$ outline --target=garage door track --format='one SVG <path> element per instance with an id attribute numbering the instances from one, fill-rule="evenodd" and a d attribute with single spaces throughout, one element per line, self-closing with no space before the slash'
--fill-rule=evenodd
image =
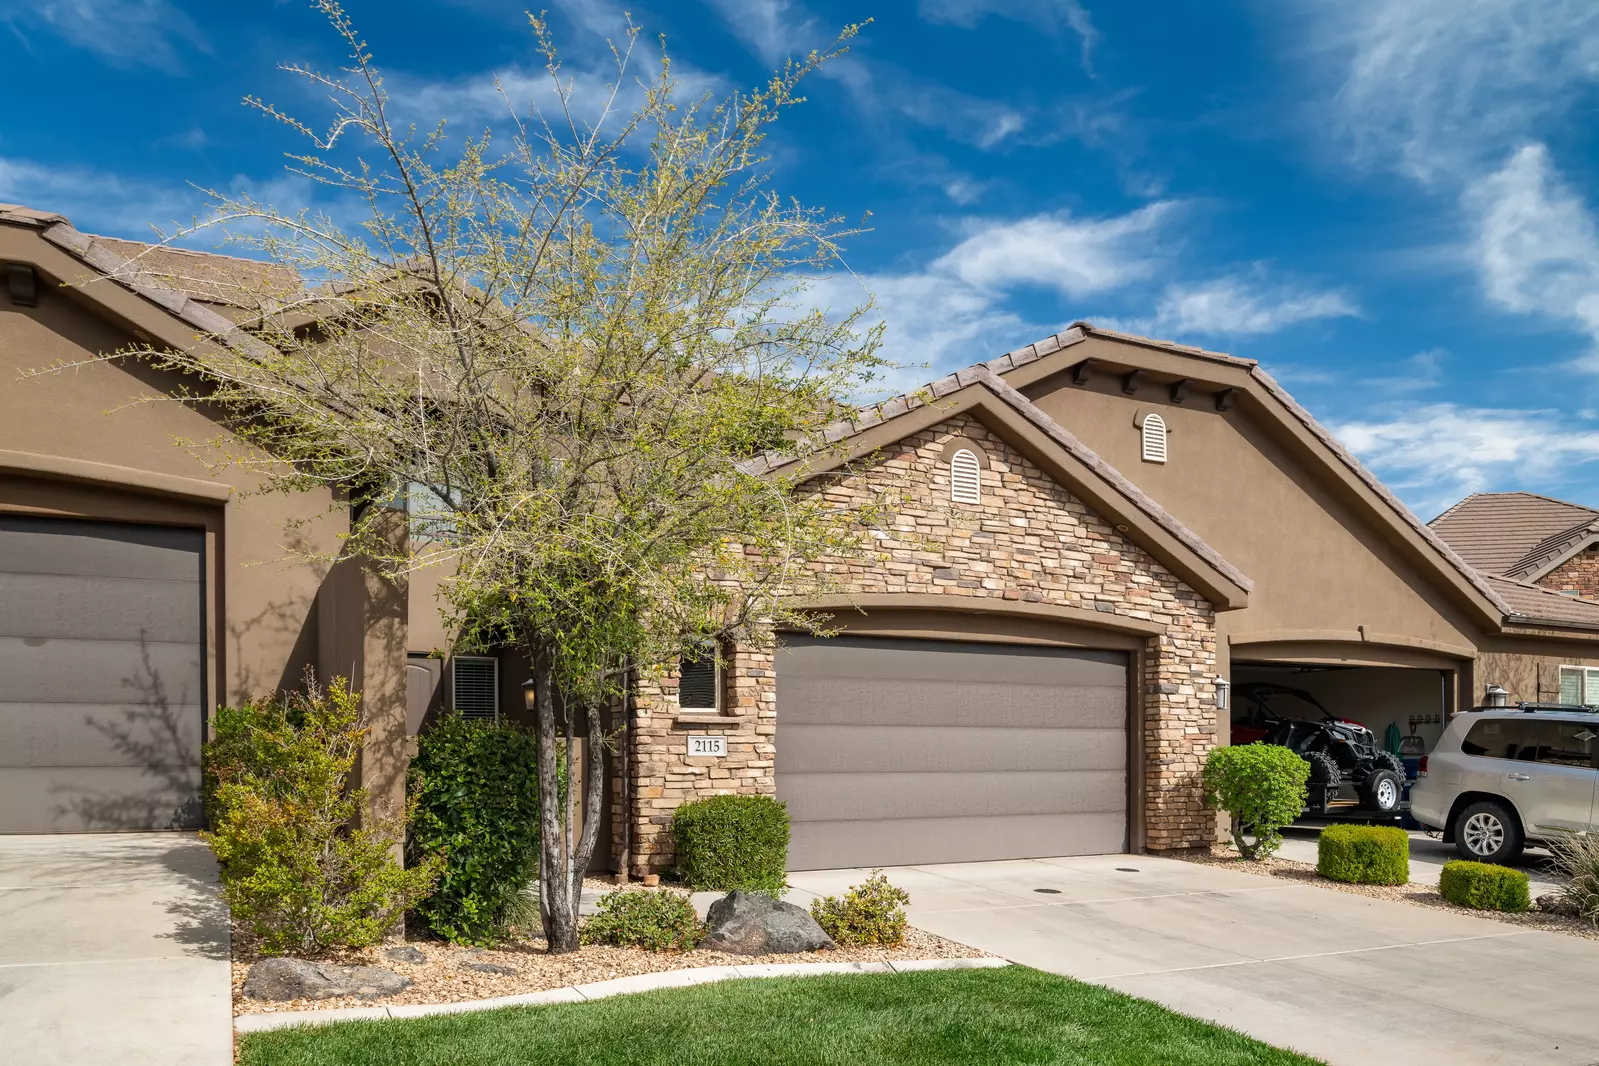
<path id="1" fill-rule="evenodd" d="M 1047 971 L 1100 983 L 1342 1066 L 1394 1063 L 1510 1066 L 1599 1063 L 1599 1014 L 1594 1011 L 1594 975 L 1599 972 L 1599 942 L 1455 913 L 1151 856 L 1121 855 L 894 868 L 888 878 L 910 892 L 912 924 L 929 932 Z M 836 893 L 865 877 L 865 870 L 790 873 L 796 903 L 818 893 Z"/>
<path id="2" fill-rule="evenodd" d="M 218 895 L 215 864 L 208 849 L 191 834 L 112 834 L 55 836 L 0 836 L 0 1061 L 35 1066 L 221 1066 L 232 1061 L 230 944 L 226 911 Z"/>

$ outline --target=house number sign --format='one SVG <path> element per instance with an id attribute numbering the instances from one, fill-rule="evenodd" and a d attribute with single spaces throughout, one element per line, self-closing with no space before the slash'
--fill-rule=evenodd
<path id="1" fill-rule="evenodd" d="M 703 757 L 721 757 L 726 755 L 726 737 L 721 735 L 700 735 L 692 734 L 687 736 L 687 755 Z"/>

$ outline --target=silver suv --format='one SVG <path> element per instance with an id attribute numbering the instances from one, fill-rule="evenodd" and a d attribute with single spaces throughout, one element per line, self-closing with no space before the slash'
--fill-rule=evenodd
<path id="1" fill-rule="evenodd" d="M 1422 824 L 1441 831 L 1465 858 L 1500 864 L 1517 858 L 1526 844 L 1544 841 L 1561 832 L 1599 832 L 1599 813 L 1596 809 L 1599 773 L 1596 763 L 1599 712 L 1585 707 L 1524 703 L 1512 708 L 1481 708 L 1454 716 L 1431 754 L 1420 759 L 1419 777 L 1411 790 L 1411 816 Z"/>

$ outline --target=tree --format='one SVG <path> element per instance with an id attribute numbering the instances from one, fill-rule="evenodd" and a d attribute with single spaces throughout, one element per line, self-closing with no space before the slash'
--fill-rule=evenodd
<path id="1" fill-rule="evenodd" d="M 802 473 L 758 476 L 740 463 L 768 448 L 825 449 L 822 431 L 883 364 L 863 306 L 836 316 L 806 305 L 806 280 L 836 266 L 848 230 L 837 220 L 770 191 L 760 145 L 806 76 L 841 50 L 856 28 L 749 93 L 680 103 L 664 47 L 654 76 L 629 82 L 636 30 L 614 52 L 616 76 L 590 122 L 539 18 L 531 26 L 552 81 L 550 117 L 516 115 L 504 142 L 487 131 L 453 145 L 442 125 L 422 135 L 400 126 L 370 51 L 334 2 L 319 4 L 349 48 L 351 66 L 336 76 L 286 67 L 328 91 L 335 117 L 324 133 L 256 100 L 256 105 L 312 142 L 292 167 L 363 205 L 358 228 L 221 193 L 205 226 L 315 284 L 299 293 L 240 279 L 255 314 L 180 351 L 146 347 L 120 352 L 195 375 L 204 383 L 184 398 L 218 412 L 229 435 L 221 455 L 261 470 L 276 491 L 331 485 L 354 503 L 350 544 L 394 576 L 431 566 L 452 567 L 443 596 L 463 649 L 512 646 L 528 653 L 535 679 L 542 841 L 540 910 L 550 951 L 576 949 L 578 895 L 599 825 L 590 818 L 578 838 L 557 777 L 563 703 L 565 751 L 585 737 L 587 804 L 599 810 L 605 709 L 635 670 L 661 669 L 711 639 L 770 644 L 775 625 L 815 626 L 784 603 L 827 582 L 811 560 L 862 551 L 865 515 L 795 492 Z M 411 515 L 411 536 L 398 543 L 379 513 L 401 500 Z"/>

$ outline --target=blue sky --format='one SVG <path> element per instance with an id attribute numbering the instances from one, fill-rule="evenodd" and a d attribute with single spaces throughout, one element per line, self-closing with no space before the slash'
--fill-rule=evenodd
<path id="1" fill-rule="evenodd" d="M 850 54 L 824 70 L 770 142 L 777 188 L 869 224 L 848 252 L 854 276 L 829 282 L 824 296 L 843 302 L 876 293 L 895 359 L 930 365 L 916 379 L 993 356 L 1081 318 L 1257 358 L 1427 519 L 1467 491 L 1526 488 L 1599 506 L 1599 4 L 1586 0 L 1370 0 L 1132 4 L 1083 0 L 651 0 L 624 6 L 650 33 L 664 33 L 683 82 L 716 92 L 752 85 L 788 55 L 825 44 L 843 23 L 873 18 Z M 317 203 L 319 192 L 282 169 L 292 137 L 240 103 L 250 93 L 316 118 L 319 101 L 278 64 L 339 65 L 339 42 L 302 3 L 202 4 L 191 0 L 0 0 L 0 60 L 16 101 L 0 128 L 0 200 L 63 211 L 83 230 L 134 237 L 204 208 L 191 184 L 247 191 L 282 206 Z M 473 131 L 501 114 L 490 80 L 497 74 L 514 94 L 533 94 L 541 68 L 519 3 L 350 0 L 348 8 L 406 106 Z M 605 76 L 607 38 L 620 36 L 624 5 L 604 0 L 547 0 L 568 73 L 583 83 Z"/>

